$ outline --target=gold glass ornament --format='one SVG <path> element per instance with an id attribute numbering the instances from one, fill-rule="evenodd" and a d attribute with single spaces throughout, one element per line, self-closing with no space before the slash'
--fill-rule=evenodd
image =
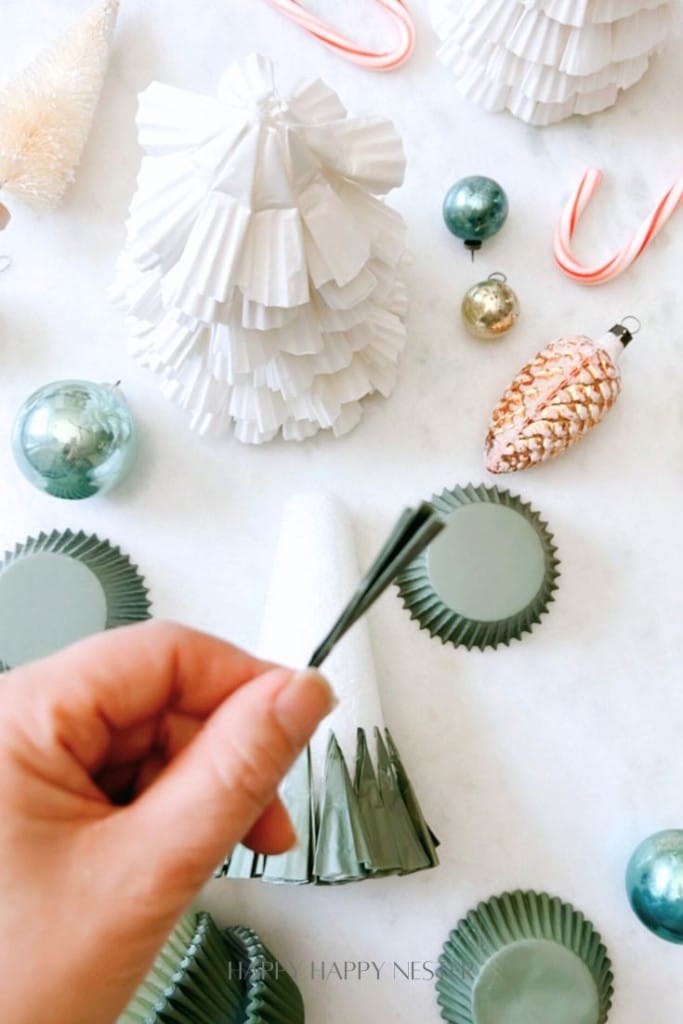
<path id="1" fill-rule="evenodd" d="M 506 333 L 515 325 L 519 315 L 519 302 L 516 294 L 507 283 L 506 275 L 499 273 L 493 273 L 485 280 L 477 283 L 466 292 L 461 309 L 463 321 L 468 331 L 474 336 L 481 339 L 494 340 Z"/>

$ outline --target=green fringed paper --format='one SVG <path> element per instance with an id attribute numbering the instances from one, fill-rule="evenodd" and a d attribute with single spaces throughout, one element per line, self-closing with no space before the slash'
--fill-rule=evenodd
<path id="1" fill-rule="evenodd" d="M 606 1024 L 613 993 L 613 977 L 607 952 L 592 924 L 572 906 L 544 893 L 516 891 L 492 898 L 469 913 L 449 935 L 440 958 L 436 986 L 442 1018 L 450 1024 L 553 1024 Z"/>
<path id="2" fill-rule="evenodd" d="M 245 996 L 241 1018 L 245 1024 L 305 1024 L 305 1012 L 302 996 L 294 980 L 264 944 L 255 932 L 246 927 L 236 926 L 225 930 L 224 935 L 233 963 L 237 965 L 239 975 L 245 987 Z"/>
<path id="3" fill-rule="evenodd" d="M 320 793 L 313 799 L 310 756 L 302 757 L 281 793 L 300 838 L 299 846 L 292 852 L 274 857 L 261 857 L 239 845 L 216 874 L 229 877 L 256 878 L 281 883 L 329 885 L 357 881 L 370 877 L 406 874 L 438 866 L 437 841 L 427 826 L 391 735 L 375 729 L 376 762 L 372 760 L 365 731 L 357 730 L 357 748 L 353 781 L 335 734 L 330 732 Z"/>
<path id="4" fill-rule="evenodd" d="M 353 531 L 343 505 L 322 495 L 308 495 L 292 499 L 286 506 L 264 614 L 260 650 L 265 658 L 293 666 L 324 659 L 323 669 L 340 701 L 284 782 L 280 794 L 294 824 L 299 841 L 297 847 L 284 855 L 264 858 L 238 847 L 217 872 L 232 878 L 259 878 L 273 883 L 331 885 L 428 869 L 438 864 L 435 841 L 427 826 L 395 746 L 386 730 L 365 609 L 386 586 L 404 557 L 412 556 L 441 527 L 441 517 L 425 506 L 403 513 L 366 574 L 359 573 Z"/>

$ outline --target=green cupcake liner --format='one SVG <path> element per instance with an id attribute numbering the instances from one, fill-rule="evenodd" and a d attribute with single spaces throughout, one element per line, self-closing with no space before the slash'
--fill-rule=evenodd
<path id="1" fill-rule="evenodd" d="M 224 937 L 232 958 L 246 987 L 245 999 L 242 1020 L 245 1024 L 305 1024 L 305 1011 L 302 996 L 294 980 L 253 930 L 242 926 L 234 926 L 224 931 Z"/>
<path id="2" fill-rule="evenodd" d="M 469 485 L 465 487 L 458 486 L 433 497 L 431 501 L 432 506 L 447 518 L 446 530 L 401 573 L 396 580 L 400 596 L 411 617 L 432 635 L 445 643 L 483 650 L 501 644 L 508 646 L 511 640 L 520 639 L 539 622 L 553 600 L 559 574 L 559 563 L 553 537 L 539 513 L 520 498 L 496 487 Z M 430 560 L 437 545 L 447 543 L 448 519 L 464 508 L 477 505 L 499 506 L 508 509 L 522 517 L 537 535 L 539 557 L 542 561 L 542 577 L 534 596 L 511 614 L 489 619 L 471 617 L 448 605 L 437 589 L 430 570 Z"/>
<path id="3" fill-rule="evenodd" d="M 0 611 L 4 611 L 0 633 L 0 672 L 34 658 L 52 653 L 69 643 L 103 629 L 110 629 L 150 618 L 150 604 L 147 587 L 136 566 L 116 547 L 94 535 L 67 530 L 41 534 L 16 545 L 13 551 L 6 552 L 0 564 Z M 36 580 L 52 580 L 67 575 L 66 587 L 77 587 L 86 605 L 83 609 L 84 622 L 79 623 L 75 615 L 73 591 L 52 596 Z M 74 575 L 75 565 L 65 575 L 62 559 L 69 559 L 82 567 L 80 580 Z M 101 614 L 88 606 L 90 594 L 102 604 Z M 8 644 L 15 650 L 15 657 L 2 648 Z"/>
<path id="4" fill-rule="evenodd" d="M 607 952 L 592 924 L 572 906 L 544 893 L 515 891 L 488 900 L 469 913 L 449 935 L 440 958 L 436 986 L 442 1018 L 450 1024 L 603 1024 L 608 1016 L 613 994 L 613 977 Z"/>
<path id="5" fill-rule="evenodd" d="M 230 969 L 231 960 L 223 936 L 208 913 L 189 913 L 181 919 L 161 951 L 152 969 L 117 1024 L 222 1024 L 241 1024 L 245 1019 L 243 1012 L 246 991 L 237 971 Z"/>
<path id="6" fill-rule="evenodd" d="M 436 849 L 438 841 L 428 827 L 391 735 L 376 728 L 374 734 L 376 754 L 373 760 L 365 730 L 358 729 L 353 779 L 335 735 L 330 733 L 322 782 L 319 792 L 314 792 L 309 754 L 302 755 L 280 794 L 296 829 L 300 841 L 294 851 L 275 857 L 259 857 L 239 845 L 218 870 L 217 875 L 233 878 L 257 878 L 274 883 L 328 885 L 341 884 L 388 875 L 403 875 L 435 867 L 439 863 Z"/>

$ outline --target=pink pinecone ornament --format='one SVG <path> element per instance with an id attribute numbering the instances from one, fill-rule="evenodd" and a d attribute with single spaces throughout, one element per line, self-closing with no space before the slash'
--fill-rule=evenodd
<path id="1" fill-rule="evenodd" d="M 633 335 L 623 324 L 617 324 L 596 342 L 585 336 L 563 337 L 551 343 L 524 366 L 507 389 L 493 411 L 485 443 L 486 469 L 497 474 L 527 469 L 563 453 L 602 420 L 617 398 L 621 387 L 618 359 Z"/>

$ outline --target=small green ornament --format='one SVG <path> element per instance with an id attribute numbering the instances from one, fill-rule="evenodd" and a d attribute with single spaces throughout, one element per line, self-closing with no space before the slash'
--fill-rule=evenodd
<path id="1" fill-rule="evenodd" d="M 443 202 L 443 218 L 450 232 L 462 240 L 473 253 L 480 248 L 483 242 L 497 233 L 503 226 L 507 218 L 509 208 L 506 193 L 495 180 L 482 176 L 469 176 L 458 181 L 448 191 Z"/>
<path id="2" fill-rule="evenodd" d="M 137 451 L 137 430 L 128 406 L 118 387 L 78 380 L 64 380 L 46 385 L 30 396 L 19 410 L 13 427 L 12 446 L 16 462 L 23 475 L 37 488 L 55 497 L 66 499 L 83 499 L 108 490 L 123 480 L 133 466 Z"/>

